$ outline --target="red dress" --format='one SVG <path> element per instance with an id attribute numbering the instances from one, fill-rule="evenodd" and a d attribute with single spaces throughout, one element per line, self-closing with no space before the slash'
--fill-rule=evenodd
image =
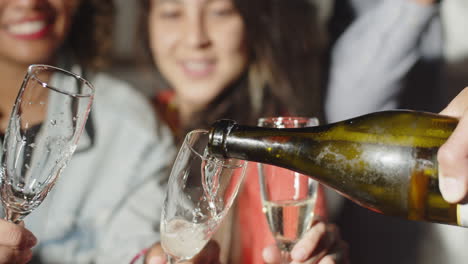
<path id="1" fill-rule="evenodd" d="M 267 246 L 275 243 L 274 239 L 269 229 L 266 218 L 263 213 L 260 195 L 260 190 L 257 172 L 257 164 L 251 162 L 248 166 L 241 191 L 237 197 L 237 205 L 240 210 L 238 210 L 238 226 L 240 226 L 241 248 L 241 263 L 246 264 L 263 264 L 262 251 Z M 173 91 L 163 91 L 156 96 L 155 101 L 156 110 L 171 128 L 175 132 L 178 126 L 177 110 L 174 104 L 171 104 L 175 95 Z M 323 188 L 319 187 L 315 209 L 315 214 L 326 218 L 326 206 L 324 197 Z"/>
<path id="2" fill-rule="evenodd" d="M 237 200 L 239 208 L 239 224 L 241 227 L 240 231 L 242 232 L 241 237 L 242 259 L 242 264 L 263 264 L 262 252 L 265 247 L 275 243 L 274 239 L 271 233 L 265 216 L 262 211 L 262 206 L 260 194 L 260 189 L 256 163 L 249 163 L 242 192 L 238 194 Z M 316 204 L 314 213 L 326 219 L 326 206 L 324 197 L 323 188 L 319 185 Z"/>

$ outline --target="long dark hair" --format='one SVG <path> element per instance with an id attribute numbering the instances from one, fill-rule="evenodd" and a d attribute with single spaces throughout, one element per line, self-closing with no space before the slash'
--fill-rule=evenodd
<path id="1" fill-rule="evenodd" d="M 308 0 L 232 0 L 244 21 L 251 61 L 244 74 L 234 83 L 220 94 L 204 109 L 194 115 L 189 124 L 183 124 L 183 133 L 194 128 L 208 127 L 214 121 L 221 118 L 230 118 L 245 124 L 256 124 L 258 118 L 264 116 L 292 115 L 315 116 L 322 118 L 323 113 L 320 76 L 320 65 L 322 52 L 323 36 L 319 28 L 316 7 Z M 141 25 L 144 44 L 149 46 L 148 28 L 148 13 L 150 9 L 150 0 L 141 0 L 142 4 Z M 151 57 L 149 47 L 145 48 L 147 57 Z"/>
<path id="2" fill-rule="evenodd" d="M 82 0 L 73 21 L 67 40 L 65 44 L 69 46 L 80 64 L 86 67 L 97 69 L 101 68 L 107 65 L 111 50 L 113 38 L 112 39 L 115 9 L 113 0 Z"/>

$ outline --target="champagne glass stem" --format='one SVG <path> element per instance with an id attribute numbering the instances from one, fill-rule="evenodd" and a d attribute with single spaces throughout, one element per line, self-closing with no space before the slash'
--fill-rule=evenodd
<path id="1" fill-rule="evenodd" d="M 281 260 L 281 264 L 286 264 L 290 263 L 290 252 L 286 250 L 280 250 Z"/>
<path id="2" fill-rule="evenodd" d="M 20 223 L 27 214 L 20 213 L 10 209 L 7 208 L 9 207 L 5 207 L 5 220 L 6 220 L 15 224 L 16 224 Z"/>

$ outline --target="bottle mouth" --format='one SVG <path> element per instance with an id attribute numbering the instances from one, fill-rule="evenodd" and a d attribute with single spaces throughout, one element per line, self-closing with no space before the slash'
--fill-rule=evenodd
<path id="1" fill-rule="evenodd" d="M 242 168 L 246 166 L 247 162 L 243 160 L 228 158 L 217 156 L 213 159 L 213 155 L 207 155 L 206 150 L 207 143 L 209 140 L 209 131 L 204 129 L 197 129 L 189 132 L 184 139 L 184 143 L 193 154 L 197 157 L 204 163 L 208 163 L 213 165 L 214 167 L 226 169 L 235 169 Z"/>
<path id="2" fill-rule="evenodd" d="M 226 138 L 230 133 L 233 128 L 237 123 L 233 120 L 226 119 L 222 119 L 214 122 L 211 127 L 210 131 L 209 136 L 208 148 L 211 155 L 218 157 L 227 158 Z"/>
<path id="3" fill-rule="evenodd" d="M 258 119 L 257 126 L 263 127 L 276 128 L 295 128 L 302 127 L 319 126 L 319 119 L 315 117 L 290 116 L 277 116 L 275 117 L 262 117 Z"/>

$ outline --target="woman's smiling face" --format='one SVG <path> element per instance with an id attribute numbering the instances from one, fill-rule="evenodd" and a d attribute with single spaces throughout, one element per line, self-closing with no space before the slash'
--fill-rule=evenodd
<path id="1" fill-rule="evenodd" d="M 248 61 L 243 20 L 231 0 L 152 0 L 149 22 L 150 44 L 156 65 L 164 77 L 175 90 L 180 101 L 202 107 L 211 101 L 229 85 L 239 78 L 246 68 Z"/>
<path id="2" fill-rule="evenodd" d="M 70 28 L 74 14 L 81 0 L 0 0 L 0 62 L 22 64 L 47 63 L 52 60 L 60 46 L 64 41 Z"/>

